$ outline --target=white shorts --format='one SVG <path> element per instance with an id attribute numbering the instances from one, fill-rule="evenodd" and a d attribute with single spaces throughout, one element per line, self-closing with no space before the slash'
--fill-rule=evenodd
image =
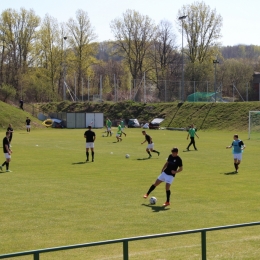
<path id="1" fill-rule="evenodd" d="M 123 133 L 124 128 L 122 126 L 121 130 Z"/>
<path id="2" fill-rule="evenodd" d="M 117 133 L 116 136 L 116 137 L 120 137 L 122 135 Z"/>
<path id="3" fill-rule="evenodd" d="M 86 148 L 94 148 L 94 142 L 86 142 Z"/>
<path id="4" fill-rule="evenodd" d="M 172 175 L 168 175 L 164 172 L 162 172 L 158 177 L 157 179 L 163 182 L 170 184 L 172 184 L 173 180 L 174 182 L 174 177 Z"/>
<path id="5" fill-rule="evenodd" d="M 107 131 L 111 131 L 111 128 L 109 127 L 107 127 Z"/>
<path id="6" fill-rule="evenodd" d="M 153 149 L 154 147 L 154 143 L 150 144 L 148 144 L 147 149 Z"/>
<path id="7" fill-rule="evenodd" d="M 7 153 L 5 153 L 5 158 L 7 159 L 11 159 L 11 155 Z"/>
<path id="8" fill-rule="evenodd" d="M 239 154 L 233 154 L 234 159 L 236 159 L 240 161 L 242 160 L 242 153 L 237 153 Z"/>
<path id="9" fill-rule="evenodd" d="M 27 128 L 31 128 L 31 125 L 26 125 Z"/>

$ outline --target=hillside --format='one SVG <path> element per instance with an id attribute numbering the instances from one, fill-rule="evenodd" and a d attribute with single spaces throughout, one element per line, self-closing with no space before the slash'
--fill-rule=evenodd
<path id="1" fill-rule="evenodd" d="M 137 103 L 129 101 L 116 103 L 112 102 L 95 103 L 91 102 L 80 102 L 74 103 L 66 101 L 59 103 L 49 103 L 41 105 L 40 109 L 46 113 L 53 112 L 104 112 L 104 117 L 108 117 L 114 120 L 122 118 L 126 119 L 137 118 L 142 123 L 148 122 L 157 117 L 165 118 L 162 124 L 163 127 L 174 127 L 179 128 L 188 126 L 191 123 L 195 123 L 198 129 L 205 130 L 228 130 L 245 131 L 248 127 L 248 115 L 250 111 L 260 110 L 260 102 L 243 102 L 221 103 L 190 103 L 186 102 L 182 104 L 180 103 Z"/>
<path id="2" fill-rule="evenodd" d="M 32 128 L 44 128 L 41 121 L 34 117 L 29 113 L 25 111 L 24 111 L 17 107 L 0 101 L 0 129 L 5 131 L 10 123 L 13 125 L 14 130 L 21 129 L 25 129 L 25 123 L 26 117 L 29 117 L 32 121 Z"/>

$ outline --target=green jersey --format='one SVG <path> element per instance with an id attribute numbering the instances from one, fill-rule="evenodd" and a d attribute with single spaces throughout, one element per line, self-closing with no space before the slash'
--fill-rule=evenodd
<path id="1" fill-rule="evenodd" d="M 111 128 L 112 124 L 113 123 L 109 120 L 106 121 L 106 126 L 110 128 Z"/>
<path id="2" fill-rule="evenodd" d="M 118 125 L 118 127 L 117 134 L 121 134 L 122 133 L 121 126 L 122 125 Z"/>
<path id="3" fill-rule="evenodd" d="M 195 135 L 196 129 L 194 128 L 190 128 L 189 131 L 190 137 L 194 137 Z"/>
<path id="4" fill-rule="evenodd" d="M 126 127 L 125 126 L 123 119 L 120 123 L 121 127 L 122 128 Z"/>

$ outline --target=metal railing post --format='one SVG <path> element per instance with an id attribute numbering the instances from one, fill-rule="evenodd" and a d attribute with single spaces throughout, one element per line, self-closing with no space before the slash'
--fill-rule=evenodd
<path id="1" fill-rule="evenodd" d="M 40 253 L 36 252 L 33 254 L 34 258 L 33 259 L 35 260 L 39 260 L 40 258 L 39 254 Z"/>
<path id="2" fill-rule="evenodd" d="M 202 260 L 206 260 L 207 256 L 206 258 L 206 231 L 202 231 L 201 234 L 201 246 Z"/>
<path id="3" fill-rule="evenodd" d="M 124 241 L 123 242 L 123 260 L 128 260 L 129 259 L 128 256 L 128 241 L 126 240 Z"/>

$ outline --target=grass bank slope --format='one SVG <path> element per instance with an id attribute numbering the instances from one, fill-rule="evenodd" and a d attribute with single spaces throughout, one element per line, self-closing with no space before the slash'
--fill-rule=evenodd
<path id="1" fill-rule="evenodd" d="M 0 130 L 6 130 L 9 124 L 13 124 L 12 125 L 15 130 L 18 129 L 25 129 L 25 123 L 26 117 L 28 117 L 32 120 L 31 124 L 33 129 L 34 128 L 44 128 L 44 127 L 41 123 L 41 121 L 34 117 L 29 113 L 20 109 L 15 106 L 10 105 L 1 101 L 0 102 Z"/>
<path id="2" fill-rule="evenodd" d="M 230 130 L 243 131 L 248 128 L 248 117 L 249 111 L 256 111 L 260 110 L 260 102 L 244 102 L 222 103 L 190 103 L 186 102 L 182 104 L 174 102 L 172 103 L 138 103 L 130 101 L 116 103 L 112 102 L 95 103 L 91 102 L 81 102 L 75 103 L 66 101 L 59 103 L 50 103 L 41 105 L 41 109 L 46 113 L 53 112 L 103 112 L 105 117 L 116 119 L 125 118 L 123 119 L 137 118 L 142 123 L 148 122 L 157 117 L 165 118 L 162 124 L 163 127 L 174 127 L 178 128 L 185 127 L 192 123 L 194 123 L 200 130 Z"/>

